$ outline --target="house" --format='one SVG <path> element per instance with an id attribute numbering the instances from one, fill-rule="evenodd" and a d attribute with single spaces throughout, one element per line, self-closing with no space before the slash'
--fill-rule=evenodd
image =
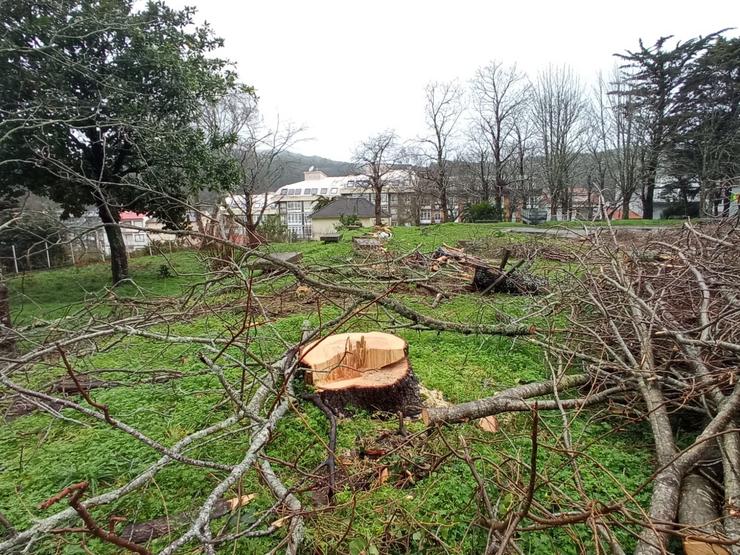
<path id="1" fill-rule="evenodd" d="M 149 239 L 148 234 L 145 230 L 147 221 L 151 219 L 144 214 L 137 213 L 132 211 L 124 211 L 120 213 L 120 224 L 126 250 L 130 252 L 133 251 L 147 248 L 149 244 Z M 105 243 L 106 253 L 110 252 L 106 236 Z"/>
<path id="2" fill-rule="evenodd" d="M 120 219 L 119 223 L 126 251 L 131 252 L 147 249 L 155 242 L 167 242 L 176 240 L 176 235 L 163 230 L 164 224 L 152 217 L 145 214 L 132 211 L 122 211 L 119 215 Z M 97 209 L 89 208 L 82 216 L 65 220 L 64 223 L 69 231 L 71 237 L 75 237 L 79 241 L 78 243 L 85 251 L 96 252 L 102 255 L 110 255 L 110 245 L 103 225 L 100 220 Z"/>
<path id="3" fill-rule="evenodd" d="M 312 230 L 312 221 L 315 203 L 321 198 L 334 198 L 339 197 L 362 198 L 374 205 L 375 194 L 366 175 L 357 175 L 330 177 L 323 172 L 312 167 L 304 173 L 304 181 L 282 186 L 269 201 L 277 210 L 283 222 L 297 238 L 311 238 L 314 234 Z M 384 176 L 385 184 L 381 194 L 381 204 L 389 225 L 428 224 L 441 222 L 441 212 L 430 195 L 421 192 L 421 184 L 415 172 L 409 169 L 393 169 Z"/>
<path id="4" fill-rule="evenodd" d="M 364 198 L 338 197 L 330 203 L 315 211 L 311 214 L 312 226 L 312 238 L 317 239 L 324 235 L 335 233 L 338 226 L 341 225 L 340 217 L 356 216 L 363 227 L 369 227 L 375 224 L 375 205 L 371 202 Z M 382 223 L 387 224 L 389 219 L 387 213 L 382 213 Z"/>

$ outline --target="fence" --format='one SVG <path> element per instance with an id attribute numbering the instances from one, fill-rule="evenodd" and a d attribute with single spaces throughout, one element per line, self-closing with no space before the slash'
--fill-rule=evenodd
<path id="1" fill-rule="evenodd" d="M 77 240 L 66 243 L 56 243 L 44 242 L 25 249 L 17 248 L 15 244 L 0 244 L 0 269 L 7 274 L 17 274 L 25 272 L 76 266 L 109 260 L 109 254 L 106 247 L 102 245 L 92 245 L 88 242 Z M 173 241 L 162 245 L 150 242 L 137 248 L 127 248 L 128 255 L 154 255 L 162 252 L 162 250 L 173 252 Z"/>

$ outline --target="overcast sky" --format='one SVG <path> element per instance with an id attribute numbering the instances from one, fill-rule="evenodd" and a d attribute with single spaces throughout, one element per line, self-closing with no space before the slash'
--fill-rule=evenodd
<path id="1" fill-rule="evenodd" d="M 283 0 L 166 0 L 171 6 L 196 5 L 199 21 L 207 20 L 226 43 L 221 55 L 236 62 L 241 80 L 256 87 L 265 115 L 307 126 L 306 140 L 295 147 L 294 151 L 348 161 L 357 143 L 371 134 L 393 127 L 406 140 L 424 133 L 423 90 L 428 81 L 457 79 L 466 84 L 476 68 L 494 59 L 515 63 L 532 77 L 549 64 L 570 64 L 590 86 L 599 70 L 607 71 L 616 63 L 611 54 L 637 47 L 639 37 L 652 44 L 659 36 L 671 34 L 683 39 L 728 27 L 740 27 L 740 0 L 625 0 L 605 1 L 465 0 Z"/>

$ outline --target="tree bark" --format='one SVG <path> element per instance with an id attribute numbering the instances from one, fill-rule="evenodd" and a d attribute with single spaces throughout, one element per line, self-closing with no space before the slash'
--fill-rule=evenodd
<path id="1" fill-rule="evenodd" d="M 442 211 L 442 216 L 441 220 L 443 224 L 449 221 L 448 203 L 448 199 L 446 187 L 441 189 L 439 199 Z"/>
<path id="2" fill-rule="evenodd" d="M 630 199 L 628 196 L 624 196 L 622 200 L 622 210 L 621 219 L 623 220 L 627 220 L 629 219 L 630 207 Z"/>
<path id="3" fill-rule="evenodd" d="M 15 351 L 15 339 L 12 330 L 8 287 L 4 281 L 0 281 L 0 355 L 7 354 L 13 354 Z"/>
<path id="4" fill-rule="evenodd" d="M 111 253 L 111 268 L 113 285 L 116 285 L 122 281 L 129 278 L 128 259 L 125 245 L 121 229 L 119 225 L 120 217 L 119 211 L 109 206 L 108 204 L 101 202 L 98 207 L 99 216 L 103 222 Z"/>
<path id="5" fill-rule="evenodd" d="M 382 187 L 376 185 L 374 188 L 375 200 L 374 206 L 375 212 L 375 225 L 378 226 L 382 225 Z"/>
<path id="6" fill-rule="evenodd" d="M 551 191 L 550 208 L 551 221 L 556 221 L 557 219 L 558 205 L 559 199 L 556 191 Z"/>
<path id="7" fill-rule="evenodd" d="M 491 397 L 445 407 L 424 408 L 422 412 L 422 418 L 427 425 L 441 422 L 450 423 L 461 422 L 504 412 L 528 411 L 532 408 L 523 400 L 535 397 L 551 394 L 556 385 L 560 391 L 589 384 L 591 378 L 587 374 L 565 376 L 557 385 L 550 381 L 546 381 L 518 386 L 502 391 Z"/>
<path id="8" fill-rule="evenodd" d="M 682 483 L 679 507 L 679 524 L 693 528 L 684 532 L 696 537 L 685 537 L 683 543 L 685 553 L 713 552 L 727 555 L 729 552 L 720 546 L 702 540 L 701 536 L 705 536 L 709 539 L 716 538 L 723 532 L 720 517 L 720 496 L 710 480 L 696 471 L 690 473 L 685 476 Z"/>
<path id="9" fill-rule="evenodd" d="M 641 196 L 643 211 L 642 219 L 653 219 L 654 209 L 653 199 L 657 174 L 657 159 L 651 159 L 647 168 Z"/>

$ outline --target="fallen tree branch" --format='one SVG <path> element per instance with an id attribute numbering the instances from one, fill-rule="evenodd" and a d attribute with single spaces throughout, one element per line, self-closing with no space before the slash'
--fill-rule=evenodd
<path id="1" fill-rule="evenodd" d="M 556 383 L 550 380 L 529 384 L 520 385 L 498 393 L 490 397 L 464 403 L 444 407 L 424 408 L 422 412 L 422 418 L 427 426 L 439 422 L 454 423 L 479 418 L 503 412 L 516 411 L 532 411 L 532 404 L 524 400 L 552 393 Z M 592 378 L 587 373 L 578 375 L 566 376 L 556 384 L 561 391 L 590 384 Z M 588 405 L 605 399 L 603 394 L 596 394 L 580 399 L 563 400 L 563 406 L 569 408 Z M 539 405 L 540 409 L 550 410 L 558 407 L 556 402 L 549 403 L 540 401 Z M 613 388 L 609 393 L 613 394 L 617 388 Z"/>
<path id="2" fill-rule="evenodd" d="M 330 501 L 332 500 L 336 489 L 336 463 L 337 425 L 337 420 L 335 415 L 332 410 L 322 401 L 320 394 L 304 394 L 301 398 L 311 401 L 316 407 L 320 409 L 327 419 L 329 423 L 329 439 L 327 447 L 327 458 L 324 464 L 326 466 L 328 475 L 328 491 L 327 495 Z M 401 423 L 404 419 L 401 415 Z"/>

